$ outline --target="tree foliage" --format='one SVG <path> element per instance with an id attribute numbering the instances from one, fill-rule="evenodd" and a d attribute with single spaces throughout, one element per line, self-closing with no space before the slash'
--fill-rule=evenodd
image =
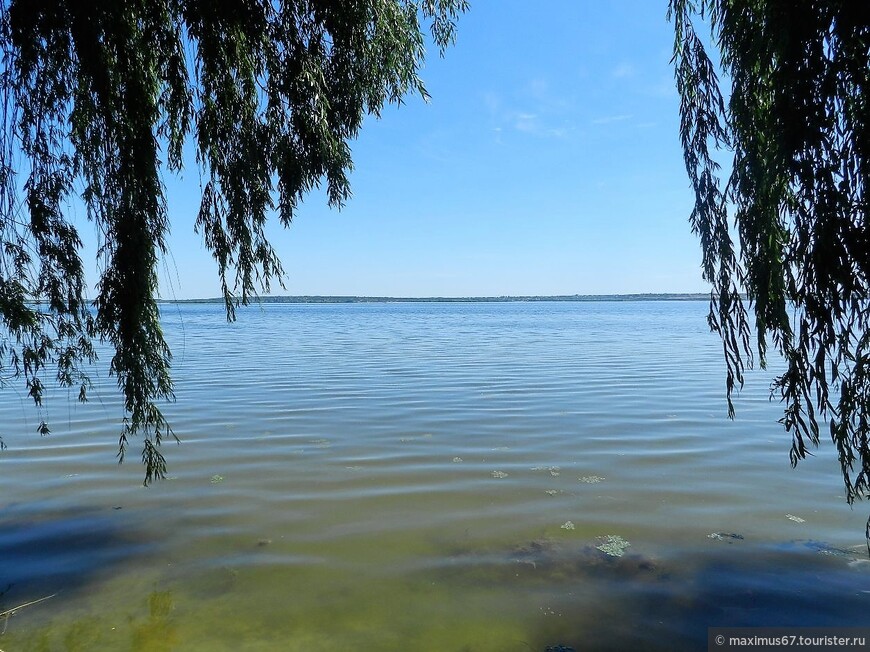
<path id="1" fill-rule="evenodd" d="M 864 2 L 838 0 L 671 0 L 669 13 L 676 30 L 674 61 L 681 104 L 681 137 L 687 168 L 696 196 L 690 223 L 703 244 L 703 277 L 713 285 L 709 323 L 723 340 L 730 413 L 732 389 L 743 384 L 744 371 L 756 354 L 764 367 L 769 343 L 786 363 L 771 389 L 784 401 L 783 425 L 792 434 L 791 460 L 794 465 L 819 443 L 822 430 L 828 431 L 838 453 L 848 501 L 870 495 L 870 236 L 867 193 L 870 170 L 870 15 Z M 706 23 L 722 59 L 716 67 L 695 23 Z M 755 342 L 751 343 L 750 312 L 754 318 Z M 717 162 L 730 158 L 724 174 Z M 725 84 L 716 77 L 720 68 Z"/>
<path id="2" fill-rule="evenodd" d="M 159 322 L 156 265 L 166 249 L 168 221 L 163 174 L 181 170 L 186 142 L 193 145 L 204 180 L 196 227 L 216 259 L 228 315 L 282 275 L 281 263 L 263 232 L 267 217 L 275 211 L 282 225 L 289 225 L 300 198 L 325 179 L 330 206 L 340 206 L 349 196 L 350 145 L 367 114 L 378 114 L 386 103 L 399 103 L 409 91 L 427 95 L 418 73 L 425 53 L 425 25 L 441 51 L 452 41 L 456 17 L 466 9 L 466 0 L 156 0 L 3 0 L 0 6 L 2 117 L 0 144 L 0 380 L 23 379 L 30 396 L 39 406 L 49 374 L 86 399 L 90 382 L 85 369 L 94 359 L 93 339 L 110 342 L 114 352 L 110 367 L 124 396 L 125 413 L 118 456 L 123 459 L 130 435 L 142 435 L 146 483 L 166 472 L 159 444 L 173 434 L 157 403 L 172 398 L 171 355 Z M 78 231 L 68 206 L 79 195 L 100 237 L 98 256 L 101 271 L 95 299 L 88 301 Z"/>

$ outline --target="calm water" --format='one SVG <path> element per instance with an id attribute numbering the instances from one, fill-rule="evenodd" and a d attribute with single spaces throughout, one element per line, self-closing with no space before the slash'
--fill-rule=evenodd
<path id="1" fill-rule="evenodd" d="M 788 464 L 789 439 L 776 423 L 780 406 L 768 401 L 769 372 L 754 372 L 737 403 L 737 421 L 727 421 L 721 347 L 705 325 L 706 303 L 572 303 L 270 305 L 243 310 L 237 323 L 226 325 L 219 305 L 166 306 L 165 329 L 174 351 L 178 401 L 165 410 L 184 444 L 166 446 L 170 479 L 143 489 L 136 441 L 123 467 L 113 463 L 121 406 L 109 382 L 83 407 L 58 392 L 50 399 L 51 437 L 40 439 L 35 432 L 38 416 L 17 387 L 0 394 L 0 424 L 9 448 L 0 458 L 0 591 L 0 611 L 57 592 L 54 598 L 15 613 L 0 640 L 2 650 L 214 650 L 520 652 L 562 644 L 585 650 L 704 650 L 708 625 L 864 625 L 870 602 L 870 571 L 862 547 L 867 505 L 846 506 L 831 445 L 793 471 Z"/>

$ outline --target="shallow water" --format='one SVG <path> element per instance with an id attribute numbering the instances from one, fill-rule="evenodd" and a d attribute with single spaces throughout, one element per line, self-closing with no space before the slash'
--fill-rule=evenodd
<path id="1" fill-rule="evenodd" d="M 164 306 L 165 331 L 175 353 L 174 372 L 178 401 L 165 409 L 183 445 L 166 445 L 170 479 L 144 489 L 135 441 L 123 467 L 112 463 L 121 407 L 110 381 L 101 383 L 89 405 L 70 403 L 62 391 L 49 398 L 50 438 L 36 436 L 37 414 L 14 387 L 0 395 L 0 428 L 9 447 L 0 459 L 0 571 L 0 611 L 57 592 L 54 598 L 14 613 L 0 641 L 2 650 L 182 650 L 539 651 L 557 643 L 581 649 L 701 649 L 708 625 L 861 625 L 870 605 L 870 567 L 862 550 L 866 505 L 846 506 L 834 452 L 829 444 L 793 471 L 788 464 L 789 437 L 778 426 L 779 404 L 768 401 L 769 372 L 753 372 L 737 403 L 737 420 L 727 421 L 720 344 L 706 329 L 704 302 L 586 303 L 265 305 L 244 310 L 230 326 L 216 305 Z"/>

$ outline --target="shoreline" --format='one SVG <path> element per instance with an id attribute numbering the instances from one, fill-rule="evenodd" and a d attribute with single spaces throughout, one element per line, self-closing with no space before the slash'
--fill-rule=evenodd
<path id="1" fill-rule="evenodd" d="M 580 295 L 528 295 L 485 297 L 394 297 L 372 296 L 336 295 L 263 296 L 251 298 L 250 303 L 422 303 L 497 303 L 520 302 L 631 302 L 654 301 L 709 301 L 710 293 L 641 293 L 636 294 Z M 195 303 L 202 304 L 224 303 L 224 298 L 210 298 L 182 299 L 159 299 L 158 303 L 175 304 Z"/>

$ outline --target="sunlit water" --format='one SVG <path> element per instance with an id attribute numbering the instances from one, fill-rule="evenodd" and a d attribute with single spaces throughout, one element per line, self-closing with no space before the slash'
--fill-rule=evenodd
<path id="1" fill-rule="evenodd" d="M 587 303 L 268 305 L 240 311 L 238 323 L 227 324 L 218 305 L 164 306 L 165 331 L 173 349 L 177 402 L 165 409 L 183 444 L 166 446 L 170 478 L 144 489 L 135 440 L 123 466 L 113 464 L 121 406 L 110 381 L 103 381 L 85 407 L 56 392 L 48 404 L 53 435 L 41 439 L 35 431 L 39 418 L 19 387 L 7 387 L 0 396 L 0 428 L 9 447 L 0 461 L 0 611 L 55 593 L 54 597 L 0 619 L 0 650 L 207 650 L 539 652 L 557 643 L 581 650 L 704 649 L 708 625 L 857 625 L 865 623 L 870 601 L 870 574 L 862 546 L 867 505 L 846 506 L 831 444 L 793 471 L 788 464 L 789 439 L 776 422 L 781 406 L 768 400 L 769 372 L 754 372 L 736 403 L 737 420 L 727 421 L 721 344 L 705 327 L 705 302 L 649 303 Z"/>

